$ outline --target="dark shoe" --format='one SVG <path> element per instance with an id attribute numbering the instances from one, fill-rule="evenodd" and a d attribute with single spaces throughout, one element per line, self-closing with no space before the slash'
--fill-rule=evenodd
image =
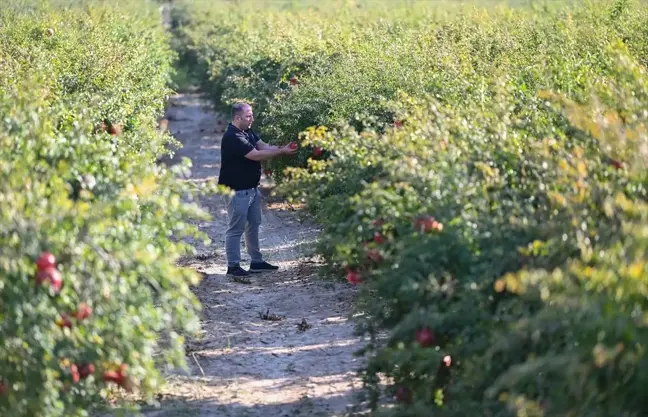
<path id="1" fill-rule="evenodd" d="M 246 271 L 243 269 L 238 265 L 235 266 L 227 268 L 227 275 L 238 277 L 242 277 L 249 276 L 250 272 Z"/>
<path id="2" fill-rule="evenodd" d="M 259 263 L 251 263 L 249 271 L 253 273 L 263 272 L 270 271 L 278 270 L 279 268 L 278 266 L 272 265 L 264 261 L 265 262 Z"/>

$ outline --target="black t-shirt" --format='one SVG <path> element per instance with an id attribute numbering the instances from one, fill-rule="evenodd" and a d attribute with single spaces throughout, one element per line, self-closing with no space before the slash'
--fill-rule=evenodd
<path id="1" fill-rule="evenodd" d="M 260 139 L 251 129 L 247 131 L 242 131 L 230 123 L 221 141 L 221 166 L 218 183 L 229 187 L 235 190 L 240 190 L 253 188 L 258 186 L 260 182 L 261 172 L 261 163 L 258 161 L 252 161 L 244 156 L 257 147 L 255 146 Z"/>

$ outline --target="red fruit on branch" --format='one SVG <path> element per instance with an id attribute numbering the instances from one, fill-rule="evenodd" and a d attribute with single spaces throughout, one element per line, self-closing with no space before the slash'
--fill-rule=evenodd
<path id="1" fill-rule="evenodd" d="M 111 135 L 116 136 L 120 135 L 121 134 L 123 129 L 121 124 L 111 124 L 110 129 L 109 131 Z"/>
<path id="2" fill-rule="evenodd" d="M 37 267 L 40 271 L 44 270 L 48 268 L 54 268 L 56 265 L 56 259 L 54 255 L 48 252 L 43 252 L 39 257 L 36 262 Z"/>
<path id="3" fill-rule="evenodd" d="M 95 368 L 94 364 L 90 363 L 91 364 L 84 364 L 80 365 L 78 369 L 79 371 L 80 377 L 85 379 L 86 378 L 91 375 L 95 373 Z"/>
<path id="4" fill-rule="evenodd" d="M 103 378 L 104 382 L 112 382 L 121 385 L 124 380 L 126 371 L 128 370 L 128 365 L 122 363 L 117 371 L 104 371 Z"/>
<path id="5" fill-rule="evenodd" d="M 63 313 L 60 317 L 56 322 L 58 326 L 62 328 L 64 327 L 71 328 L 72 326 L 71 320 L 67 314 Z"/>
<path id="6" fill-rule="evenodd" d="M 39 285 L 42 284 L 49 283 L 57 294 L 61 290 L 62 284 L 62 278 L 60 273 L 55 267 L 49 267 L 43 270 L 39 270 L 36 276 L 36 280 Z"/>
<path id="7" fill-rule="evenodd" d="M 292 143 L 289 145 L 290 149 L 295 150 L 293 149 L 297 149 L 297 144 L 293 142 L 294 143 Z"/>
<path id="8" fill-rule="evenodd" d="M 416 340 L 422 348 L 423 347 L 428 347 L 434 344 L 434 333 L 428 328 L 424 328 L 419 330 L 416 333 Z"/>
<path id="9" fill-rule="evenodd" d="M 77 365 L 73 364 L 70 369 L 71 369 L 71 373 L 72 379 L 74 383 L 78 383 L 80 380 L 80 374 Z"/>
<path id="10" fill-rule="evenodd" d="M 57 270 L 52 268 L 49 272 L 49 280 L 50 284 L 57 294 L 60 290 L 61 290 L 63 281 L 60 272 Z"/>
<path id="11" fill-rule="evenodd" d="M 450 355 L 445 355 L 443 359 L 443 364 L 447 367 L 449 368 L 450 367 L 452 363 L 452 359 Z"/>
<path id="12" fill-rule="evenodd" d="M 611 162 L 611 165 L 617 169 L 622 169 L 623 167 L 623 163 L 617 160 L 613 159 Z"/>
<path id="13" fill-rule="evenodd" d="M 378 244 L 381 244 L 385 242 L 385 238 L 384 237 L 381 233 L 377 232 L 374 234 L 373 240 Z"/>
<path id="14" fill-rule="evenodd" d="M 128 391 L 132 391 L 136 384 L 130 377 L 126 375 L 126 371 L 128 370 L 128 366 L 123 363 L 117 371 L 105 371 L 103 375 L 103 381 L 108 382 L 115 383 L 123 388 Z"/>
<path id="15" fill-rule="evenodd" d="M 362 280 L 361 276 L 358 272 L 354 270 L 349 268 L 348 270 L 347 268 L 347 279 L 351 284 L 356 285 L 362 282 Z"/>
<path id="16" fill-rule="evenodd" d="M 79 320 L 83 320 L 91 316 L 91 315 L 93 311 L 91 307 L 86 303 L 81 303 L 78 310 L 77 311 L 73 313 L 73 316 L 77 318 Z"/>
<path id="17" fill-rule="evenodd" d="M 116 371 L 104 371 L 103 376 L 103 381 L 106 382 L 111 382 L 119 385 L 122 383 L 123 379 L 123 375 L 120 373 Z"/>
<path id="18" fill-rule="evenodd" d="M 298 78 L 296 76 L 292 76 L 289 80 L 291 85 L 297 85 L 298 81 Z"/>
<path id="19" fill-rule="evenodd" d="M 316 157 L 321 156 L 322 152 L 323 152 L 321 148 L 319 147 L 315 147 L 313 150 L 313 155 Z"/>
<path id="20" fill-rule="evenodd" d="M 415 219 L 414 224 L 415 229 L 420 232 L 428 233 L 435 230 L 439 232 L 443 231 L 443 224 L 437 221 L 431 216 L 422 216 Z"/>
<path id="21" fill-rule="evenodd" d="M 403 122 L 399 120 L 397 120 L 393 122 L 392 125 L 395 128 L 399 128 L 403 127 Z"/>

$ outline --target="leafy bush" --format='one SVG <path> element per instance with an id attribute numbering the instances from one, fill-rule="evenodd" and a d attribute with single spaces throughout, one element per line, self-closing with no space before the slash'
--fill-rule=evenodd
<path id="1" fill-rule="evenodd" d="M 547 415 L 573 413 L 584 416 L 593 410 L 604 410 L 605 415 L 642 415 L 645 409 L 638 392 L 643 384 L 643 323 L 646 305 L 643 301 L 645 219 L 640 214 L 646 200 L 646 74 L 622 46 L 613 56 L 609 76 L 592 80 L 598 100 L 584 106 L 548 93 L 526 99 L 528 121 L 515 112 L 519 102 L 506 90 L 493 98 L 489 112 L 477 105 L 448 108 L 433 99 L 419 100 L 403 97 L 397 114 L 408 114 L 403 127 L 388 129 L 385 133 L 349 128 L 333 130 L 311 129 L 302 144 L 325 148 L 330 156 L 324 161 L 311 160 L 308 169 L 290 168 L 282 192 L 312 208 L 325 227 L 318 247 L 333 269 L 344 270 L 350 282 L 361 282 L 359 333 L 371 335 L 373 341 L 364 352 L 372 355 L 364 376 L 377 401 L 381 382 L 391 381 L 388 393 L 411 405 L 401 411 L 386 408 L 380 415 L 426 415 L 431 404 L 442 404 L 442 415 L 510 415 L 506 405 L 525 415 L 541 415 L 538 406 Z M 377 337 L 387 328 L 390 336 L 385 342 Z"/>
<path id="2" fill-rule="evenodd" d="M 112 4 L 86 1 L 83 7 L 60 7 L 43 3 L 13 1 L 0 12 L 0 162 L 0 326 L 0 414 L 15 416 L 83 416 L 115 387 L 140 390 L 149 397 L 160 383 L 159 365 L 180 366 L 184 365 L 183 334 L 196 328 L 199 305 L 189 287 L 199 279 L 195 272 L 175 267 L 174 260 L 192 249 L 180 239 L 184 237 L 203 237 L 187 220 L 207 218 L 195 204 L 183 202 L 180 197 L 192 198 L 194 190 L 176 180 L 178 174 L 155 164 L 171 137 L 157 130 L 157 118 L 164 108 L 172 56 L 156 10 L 143 3 Z M 175 171 L 189 168 L 180 164 Z"/>

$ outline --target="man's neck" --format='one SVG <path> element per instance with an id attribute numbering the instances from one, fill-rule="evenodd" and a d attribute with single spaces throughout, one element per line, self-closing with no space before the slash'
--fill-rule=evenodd
<path id="1" fill-rule="evenodd" d="M 232 122 L 229 123 L 231 124 L 238 129 L 242 131 L 244 131 L 246 130 L 242 128 L 236 124 Z"/>

